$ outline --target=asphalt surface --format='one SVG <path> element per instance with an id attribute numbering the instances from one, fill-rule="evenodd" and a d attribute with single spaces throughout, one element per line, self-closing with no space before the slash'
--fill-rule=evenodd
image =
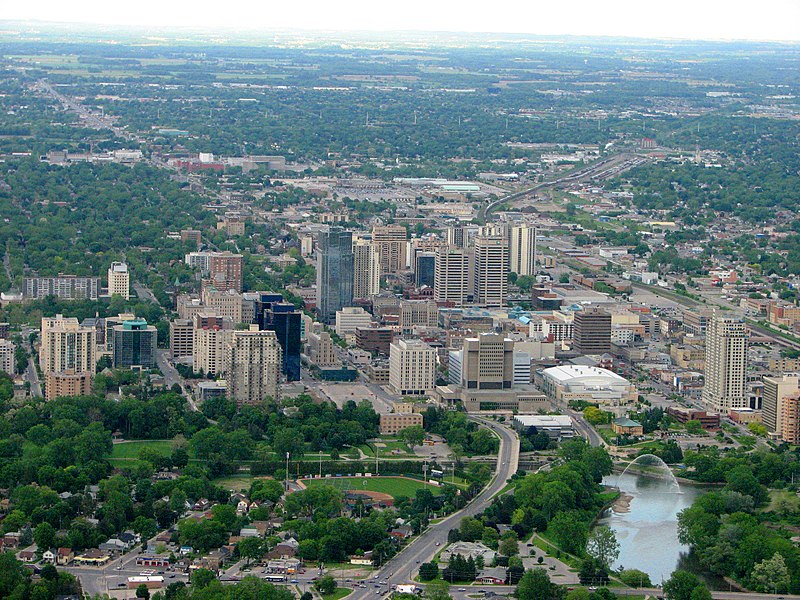
<path id="1" fill-rule="evenodd" d="M 492 497 L 504 487 L 511 476 L 516 472 L 519 458 L 519 440 L 515 432 L 504 425 L 477 417 L 470 417 L 499 434 L 501 440 L 495 476 L 490 484 L 463 509 L 432 525 L 408 546 L 375 572 L 370 582 L 386 581 L 387 585 L 382 589 L 395 585 L 413 582 L 413 574 L 418 568 L 419 564 L 430 561 L 433 557 L 447 542 L 448 531 L 453 528 L 457 528 L 462 518 L 475 516 L 484 510 Z M 377 595 L 375 586 L 366 588 L 356 588 L 348 598 L 352 600 L 362 600 Z M 476 588 L 469 588 L 474 593 Z"/>

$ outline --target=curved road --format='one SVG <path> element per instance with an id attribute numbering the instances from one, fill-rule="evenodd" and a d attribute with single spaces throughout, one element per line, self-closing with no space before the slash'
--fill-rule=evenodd
<path id="1" fill-rule="evenodd" d="M 494 431 L 500 438 L 500 446 L 495 476 L 489 485 L 464 508 L 440 521 L 429 526 L 427 530 L 378 570 L 373 581 L 387 581 L 389 586 L 412 582 L 413 572 L 418 569 L 418 563 L 428 562 L 447 542 L 448 531 L 453 528 L 457 528 L 462 518 L 475 516 L 484 510 L 493 496 L 503 489 L 509 479 L 517 470 L 519 455 L 519 440 L 515 432 L 501 424 L 471 415 L 472 419 Z M 364 600 L 375 595 L 375 587 L 356 588 L 348 600 Z"/>

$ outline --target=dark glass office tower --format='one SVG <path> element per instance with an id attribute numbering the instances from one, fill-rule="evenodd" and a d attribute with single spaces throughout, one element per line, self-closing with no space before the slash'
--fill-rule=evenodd
<path id="1" fill-rule="evenodd" d="M 415 263 L 414 267 L 415 273 L 415 282 L 418 287 L 427 286 L 432 288 L 434 285 L 436 262 L 436 257 L 435 252 L 417 252 L 415 258 Z"/>
<path id="2" fill-rule="evenodd" d="M 352 242 L 352 233 L 340 227 L 331 227 L 329 231 L 320 233 L 318 246 L 317 269 L 317 310 L 320 320 L 326 324 L 334 324 L 336 312 L 344 307 L 352 305 L 353 297 L 354 261 Z"/>
<path id="3" fill-rule="evenodd" d="M 301 313 L 290 303 L 274 303 L 265 313 L 266 328 L 275 332 L 279 343 L 282 349 L 282 370 L 288 381 L 298 381 L 301 377 Z"/>

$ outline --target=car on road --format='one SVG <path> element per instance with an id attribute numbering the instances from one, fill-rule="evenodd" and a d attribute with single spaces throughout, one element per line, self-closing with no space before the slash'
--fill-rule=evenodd
<path id="1" fill-rule="evenodd" d="M 440 542 L 437 542 L 436 541 L 435 546 L 439 547 L 437 546 L 440 546 Z"/>
<path id="2" fill-rule="evenodd" d="M 292 579 L 291 582 L 291 583 L 295 584 L 300 582 L 296 579 Z"/>
<path id="3" fill-rule="evenodd" d="M 459 588 L 458 591 L 460 592 L 464 592 L 467 590 L 464 588 Z"/>

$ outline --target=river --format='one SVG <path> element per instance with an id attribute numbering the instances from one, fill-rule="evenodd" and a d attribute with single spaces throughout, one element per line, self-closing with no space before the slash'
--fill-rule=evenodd
<path id="1" fill-rule="evenodd" d="M 682 485 L 676 488 L 663 479 L 629 473 L 622 476 L 614 473 L 603 480 L 606 485 L 617 486 L 622 493 L 631 497 L 627 513 L 624 507 L 608 510 L 599 521 L 597 525 L 607 525 L 613 529 L 620 546 L 620 556 L 613 566 L 638 569 L 649 574 L 653 584 L 658 584 L 667 579 L 677 566 L 682 554 L 688 553 L 689 548 L 678 541 L 677 532 L 677 516 L 680 511 L 691 505 L 696 497 L 705 492 L 705 488 L 689 485 Z"/>

